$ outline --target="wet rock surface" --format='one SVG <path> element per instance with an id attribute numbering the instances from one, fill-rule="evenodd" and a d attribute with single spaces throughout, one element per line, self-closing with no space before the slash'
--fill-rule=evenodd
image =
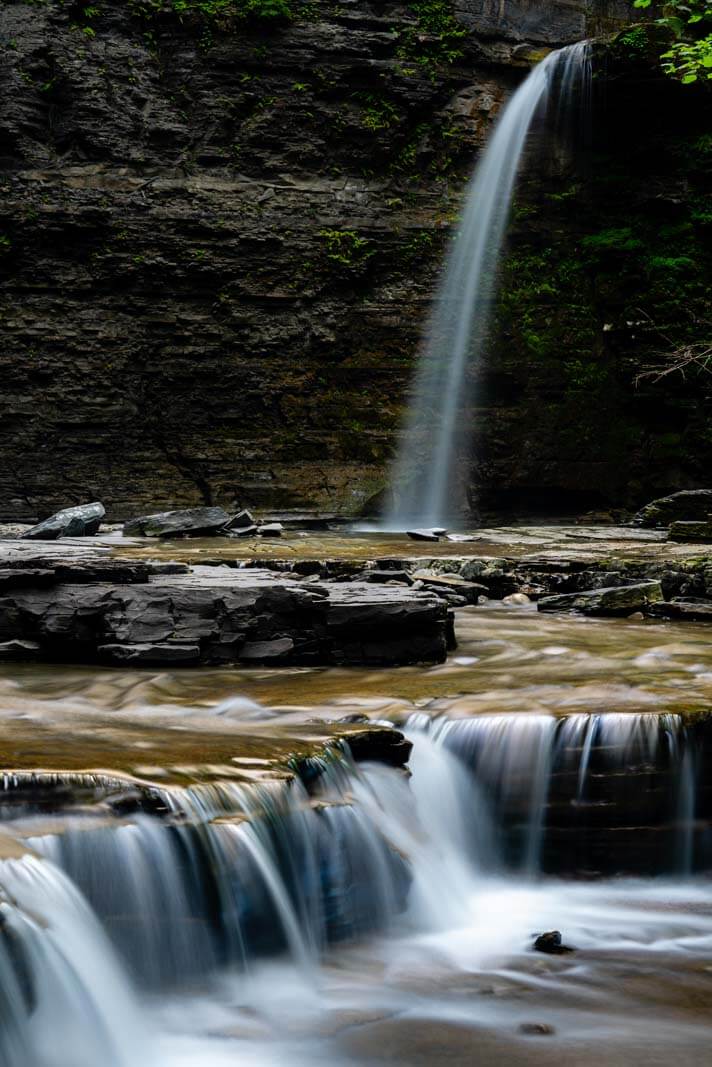
<path id="1" fill-rule="evenodd" d="M 573 593 L 541 598 L 537 603 L 538 611 L 573 611 L 589 615 L 613 616 L 624 615 L 647 608 L 651 605 L 664 600 L 661 583 L 655 580 L 628 585 L 588 590 Z"/>
<path id="2" fill-rule="evenodd" d="M 685 543 L 702 543 L 707 544 L 712 543 L 712 521 L 707 520 L 705 521 L 676 521 L 671 524 L 669 532 L 670 540 Z"/>
<path id="3" fill-rule="evenodd" d="M 551 955 L 561 955 L 570 953 L 575 951 L 572 947 L 568 946 L 563 943 L 562 936 L 559 931 L 554 930 L 542 934 L 536 937 L 532 947 L 536 951 Z"/>
<path id="4" fill-rule="evenodd" d="M 219 507 L 206 507 L 170 511 L 137 517 L 124 523 L 124 533 L 128 536 L 162 537 L 201 536 L 213 534 L 225 527 L 231 521 L 228 513 Z"/>
<path id="5" fill-rule="evenodd" d="M 31 540 L 45 540 L 52 541 L 62 537 L 80 537 L 94 534 L 98 532 L 101 522 L 106 513 L 103 504 L 95 502 L 87 504 L 66 508 L 62 510 L 23 533 L 22 537 Z"/>
<path id="6" fill-rule="evenodd" d="M 97 660 L 120 664 L 180 664 L 248 662 L 284 664 L 296 663 L 385 664 L 444 660 L 448 635 L 448 608 L 442 599 L 425 591 L 363 583 L 336 585 L 303 584 L 267 570 L 220 567 L 177 567 L 178 573 L 168 573 L 161 567 L 153 574 L 149 564 L 135 564 L 117 559 L 87 558 L 84 548 L 73 563 L 60 562 L 55 568 L 8 568 L 8 584 L 0 592 L 0 642 L 37 642 L 40 657 Z M 10 555 L 10 542 L 4 542 L 4 553 Z M 18 558 L 25 563 L 28 554 L 26 550 Z"/>
<path id="7" fill-rule="evenodd" d="M 641 527 L 654 528 L 668 527 L 677 522 L 698 521 L 706 520 L 712 511 L 712 489 L 681 490 L 653 501 L 641 509 L 634 517 L 633 524 Z"/>

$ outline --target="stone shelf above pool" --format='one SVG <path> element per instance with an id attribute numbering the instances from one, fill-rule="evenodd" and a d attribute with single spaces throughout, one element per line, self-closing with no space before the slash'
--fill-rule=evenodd
<path id="1" fill-rule="evenodd" d="M 335 583 L 304 582 L 277 571 L 125 560 L 111 555 L 104 544 L 84 541 L 40 548 L 11 540 L 0 542 L 0 655 L 137 665 L 255 664 L 354 665 L 389 665 L 444 661 L 450 625 L 447 603 L 433 592 L 363 582 Z"/>

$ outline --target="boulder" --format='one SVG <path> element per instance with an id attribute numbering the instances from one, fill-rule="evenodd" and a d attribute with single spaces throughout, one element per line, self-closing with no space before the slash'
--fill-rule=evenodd
<path id="1" fill-rule="evenodd" d="M 712 489 L 698 489 L 696 490 L 683 490 L 653 501 L 640 510 L 633 518 L 633 525 L 649 528 L 666 527 L 677 521 L 693 521 L 706 520 L 712 511 Z"/>
<path id="2" fill-rule="evenodd" d="M 553 930 L 537 936 L 533 944 L 533 949 L 546 954 L 559 955 L 569 953 L 575 951 L 572 947 L 564 945 L 562 941 L 562 936 L 559 931 Z"/>
<path id="3" fill-rule="evenodd" d="M 407 538 L 417 541 L 421 541 L 436 542 L 440 540 L 440 534 L 433 529 L 417 529 L 415 530 L 406 531 Z"/>
<path id="4" fill-rule="evenodd" d="M 124 523 L 124 534 L 128 536 L 133 535 L 164 538 L 189 536 L 214 535 L 230 522 L 230 517 L 222 507 L 197 507 L 193 508 L 175 510 L 138 517 Z"/>
<path id="5" fill-rule="evenodd" d="M 63 509 L 22 534 L 23 539 L 38 540 L 55 540 L 61 537 L 78 537 L 96 534 L 105 515 L 105 508 L 99 501 L 87 504 Z"/>
<path id="6" fill-rule="evenodd" d="M 244 509 L 231 517 L 225 525 L 226 530 L 236 530 L 256 526 L 254 518 L 248 510 Z"/>
<path id="7" fill-rule="evenodd" d="M 555 612 L 568 611 L 597 616 L 627 616 L 636 611 L 645 610 L 652 604 L 662 602 L 664 598 L 660 581 L 650 580 L 624 586 L 587 590 L 574 593 L 544 597 L 537 602 L 538 610 L 544 612 Z"/>
<path id="8" fill-rule="evenodd" d="M 531 603 L 531 598 L 526 594 L 521 592 L 509 594 L 502 599 L 503 604 L 519 606 L 527 605 Z"/>
<path id="9" fill-rule="evenodd" d="M 676 521 L 671 524 L 669 534 L 669 539 L 676 542 L 685 543 L 701 543 L 705 544 L 712 543 L 712 521 Z"/>

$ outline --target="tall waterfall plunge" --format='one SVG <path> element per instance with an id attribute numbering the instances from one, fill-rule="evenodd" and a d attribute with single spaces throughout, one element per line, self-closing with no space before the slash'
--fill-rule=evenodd
<path id="1" fill-rule="evenodd" d="M 468 369 L 479 362 L 486 344 L 497 269 L 506 229 L 515 181 L 529 131 L 536 117 L 544 112 L 560 138 L 570 139 L 570 105 L 579 98 L 584 115 L 590 98 L 591 72 L 590 45 L 582 42 L 550 54 L 535 67 L 504 108 L 493 135 L 468 187 L 461 226 L 451 245 L 425 333 L 404 429 L 392 475 L 393 503 L 386 517 L 387 528 L 400 529 L 410 523 L 436 527 L 455 513 L 466 511 L 460 463 L 471 436 L 462 409 L 468 398 Z"/>

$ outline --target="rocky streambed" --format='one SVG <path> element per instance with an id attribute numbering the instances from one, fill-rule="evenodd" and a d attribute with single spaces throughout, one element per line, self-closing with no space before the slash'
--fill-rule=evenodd
<path id="1" fill-rule="evenodd" d="M 116 532 L 42 542 L 16 536 L 0 541 L 0 736 L 2 840 L 0 844 L 0 995 L 13 997 L 13 1032 L 0 1038 L 21 1063 L 41 1063 L 42 1020 L 52 1005 L 64 1004 L 62 1031 L 90 1067 L 108 1046 L 120 1067 L 143 1055 L 162 1067 L 248 1063 L 397 1063 L 542 1062 L 563 1049 L 570 1062 L 702 1063 L 708 1044 L 712 800 L 710 796 L 712 653 L 705 622 L 661 617 L 660 606 L 708 599 L 710 566 L 704 545 L 671 544 L 664 532 L 571 526 L 479 531 L 469 540 L 418 545 L 388 534 L 285 530 L 278 537 L 134 538 Z M 571 952 L 548 955 L 534 949 L 539 937 L 558 931 Z M 71 976 L 79 1009 L 61 999 Z"/>

